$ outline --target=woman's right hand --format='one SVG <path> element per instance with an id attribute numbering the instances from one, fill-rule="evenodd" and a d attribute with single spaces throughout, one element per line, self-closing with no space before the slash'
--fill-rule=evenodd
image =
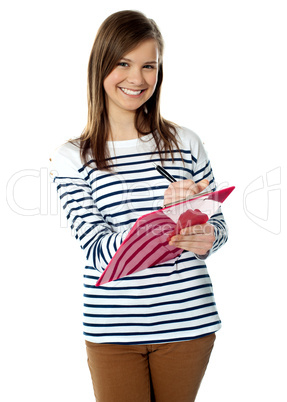
<path id="1" fill-rule="evenodd" d="M 167 189 L 164 193 L 164 205 L 171 204 L 169 203 L 174 203 L 181 200 L 190 198 L 196 194 L 202 192 L 209 184 L 209 182 L 206 178 L 197 183 L 189 179 L 187 180 L 183 180 L 171 183 Z"/>

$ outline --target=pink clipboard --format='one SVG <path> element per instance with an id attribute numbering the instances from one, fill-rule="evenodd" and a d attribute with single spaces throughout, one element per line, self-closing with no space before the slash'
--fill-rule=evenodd
<path id="1" fill-rule="evenodd" d="M 182 249 L 168 244 L 171 236 L 178 233 L 185 227 L 206 223 L 210 217 L 216 213 L 220 206 L 235 188 L 234 186 L 217 191 L 195 197 L 144 215 L 137 220 L 101 276 L 97 282 L 96 286 L 125 277 L 141 270 L 148 268 L 175 258 L 182 253 Z"/>

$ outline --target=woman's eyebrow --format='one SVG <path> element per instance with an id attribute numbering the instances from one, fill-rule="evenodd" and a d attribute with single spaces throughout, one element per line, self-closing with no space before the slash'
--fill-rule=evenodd
<path id="1" fill-rule="evenodd" d="M 156 61 L 148 61 L 143 64 L 158 64 L 158 62 Z M 124 57 L 122 57 L 121 60 L 124 60 L 130 62 L 134 62 L 132 60 Z"/>

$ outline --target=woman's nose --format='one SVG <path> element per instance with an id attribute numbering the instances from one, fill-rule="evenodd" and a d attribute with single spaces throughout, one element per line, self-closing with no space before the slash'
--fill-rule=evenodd
<path id="1" fill-rule="evenodd" d="M 127 78 L 127 81 L 132 84 L 137 85 L 141 85 L 145 82 L 144 81 L 143 75 L 141 69 L 137 69 L 133 68 L 135 69 L 131 69 Z"/>

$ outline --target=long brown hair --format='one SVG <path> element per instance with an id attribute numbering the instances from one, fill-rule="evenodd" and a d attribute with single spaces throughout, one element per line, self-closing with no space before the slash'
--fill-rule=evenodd
<path id="1" fill-rule="evenodd" d="M 88 155 L 91 151 L 92 160 L 96 163 L 98 169 L 110 169 L 111 167 L 107 160 L 110 156 L 106 144 L 109 132 L 109 122 L 107 113 L 103 83 L 105 79 L 112 71 L 120 59 L 144 40 L 153 39 L 157 41 L 159 53 L 157 85 L 153 94 L 146 103 L 137 110 L 135 116 L 135 127 L 139 134 L 144 135 L 152 133 L 156 144 L 157 149 L 163 163 L 163 155 L 170 151 L 173 159 L 173 146 L 179 149 L 176 137 L 176 124 L 162 118 L 160 111 L 160 95 L 163 76 L 163 54 L 164 44 L 162 36 L 155 22 L 147 17 L 141 12 L 129 10 L 113 13 L 103 22 L 98 31 L 92 48 L 88 65 L 88 86 L 87 90 L 88 106 L 88 115 L 87 124 L 79 139 L 82 159 L 85 163 L 89 163 Z M 149 132 L 145 131 L 148 126 Z"/>

